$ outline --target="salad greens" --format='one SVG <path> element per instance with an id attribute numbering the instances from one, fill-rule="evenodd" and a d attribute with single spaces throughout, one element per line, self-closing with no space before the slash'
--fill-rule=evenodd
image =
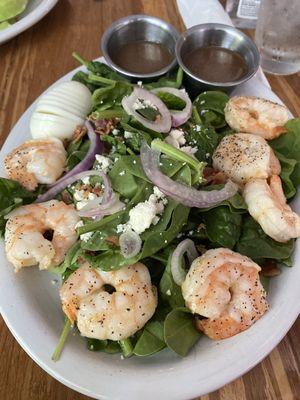
<path id="1" fill-rule="evenodd" d="M 32 192 L 25 189 L 22 185 L 15 181 L 8 179 L 0 178 L 0 235 L 4 236 L 6 221 L 5 216 L 11 212 L 14 209 L 24 204 L 28 204 L 33 202 L 36 198 L 38 194 L 37 192 Z"/>
<path id="2" fill-rule="evenodd" d="M 93 124 L 105 147 L 106 173 L 111 184 L 112 193 L 123 203 L 123 207 L 111 215 L 104 215 L 99 221 L 83 217 L 77 231 L 81 239 L 70 248 L 61 264 L 50 270 L 61 276 L 64 282 L 86 260 L 93 267 L 106 271 L 113 271 L 140 261 L 147 266 L 153 283 L 158 291 L 158 307 L 150 320 L 132 336 L 121 341 L 87 339 L 88 350 L 112 354 L 121 352 L 124 357 L 134 356 L 149 356 L 167 347 L 183 358 L 202 335 L 196 328 L 194 315 L 186 308 L 181 289 L 174 280 L 171 270 L 171 258 L 175 248 L 184 239 L 191 238 L 200 252 L 212 248 L 225 247 L 250 257 L 261 265 L 268 259 L 290 266 L 295 240 L 284 243 L 277 242 L 265 234 L 257 222 L 248 214 L 247 207 L 241 194 L 237 193 L 229 199 L 209 208 L 191 208 L 165 196 L 160 201 L 161 209 L 156 218 L 139 236 L 142 244 L 135 255 L 122 254 L 119 238 L 122 232 L 126 231 L 133 211 L 139 204 L 146 204 L 157 189 L 145 173 L 141 162 L 140 151 L 142 145 L 146 143 L 160 153 L 159 170 L 174 182 L 183 183 L 187 188 L 203 186 L 203 190 L 221 189 L 223 185 L 207 184 L 204 172 L 207 167 L 212 167 L 212 155 L 223 137 L 233 132 L 226 123 L 224 109 L 229 98 L 224 92 L 210 91 L 201 93 L 193 102 L 192 115 L 181 127 L 185 133 L 185 145 L 194 151 L 190 153 L 165 141 L 166 135 L 145 127 L 133 117 L 127 114 L 122 106 L 122 99 L 134 91 L 134 84 L 118 74 L 104 63 L 86 60 L 77 53 L 72 54 L 87 70 L 77 72 L 72 79 L 86 85 L 92 93 L 92 110 L 88 118 Z M 300 119 L 294 119 L 286 123 L 287 132 L 270 143 L 281 163 L 281 177 L 286 197 L 292 199 L 300 183 Z M 39 193 L 26 191 L 18 182 L 0 178 L 0 232 L 3 236 L 5 225 L 5 216 L 16 207 L 33 202 Z M 178 69 L 174 75 L 161 77 L 158 81 L 144 83 L 143 87 L 148 90 L 162 88 L 155 93 L 170 111 L 179 112 L 185 108 L 185 101 L 178 96 L 163 91 L 163 87 L 182 88 L 182 70 Z M 90 143 L 85 134 L 67 145 L 67 171 L 71 170 L 86 156 Z M 78 205 L 77 192 L 81 190 L 103 190 L 103 180 L 93 175 L 85 184 L 79 182 L 68 186 L 60 196 L 66 195 L 70 203 Z M 150 122 L 161 116 L 151 104 L 142 104 L 139 113 Z M 57 347 L 53 355 L 53 361 L 58 359 L 71 325 L 67 319 Z M 104 168 L 97 157 L 92 170 Z M 265 286 L 268 280 L 262 277 Z M 1 4 L 0 0 L 0 23 L 1 19 Z"/>

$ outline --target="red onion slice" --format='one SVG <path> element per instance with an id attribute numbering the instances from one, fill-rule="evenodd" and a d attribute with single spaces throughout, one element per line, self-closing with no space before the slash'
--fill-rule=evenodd
<path id="1" fill-rule="evenodd" d="M 192 103 L 188 95 L 184 89 L 181 90 L 179 89 L 168 87 L 163 87 L 161 88 L 157 88 L 152 90 L 151 92 L 154 93 L 161 92 L 165 92 L 170 93 L 183 100 L 186 104 L 183 110 L 179 111 L 170 111 L 172 118 L 172 127 L 177 127 L 182 125 L 191 117 L 192 113 Z"/>
<path id="2" fill-rule="evenodd" d="M 105 203 L 111 200 L 112 194 L 113 194 L 110 182 L 106 174 L 101 171 L 90 170 L 90 171 L 81 172 L 73 176 L 71 176 L 65 179 L 58 184 L 49 189 L 48 191 L 38 197 L 35 202 L 36 203 L 44 202 L 53 199 L 54 197 L 68 186 L 77 181 L 90 176 L 98 176 L 102 177 L 105 187 L 105 191 L 103 197 L 102 203 Z"/>
<path id="3" fill-rule="evenodd" d="M 130 258 L 135 256 L 140 252 L 142 244 L 142 241 L 140 237 L 137 233 L 130 229 L 128 229 L 123 233 L 121 234 L 119 239 L 120 249 L 121 254 L 126 258 Z"/>
<path id="4" fill-rule="evenodd" d="M 77 213 L 80 215 L 78 216 L 90 218 L 99 219 L 104 216 L 113 214 L 117 212 L 122 210 L 124 208 L 125 204 L 119 200 L 118 196 L 117 196 L 114 192 L 109 200 L 104 200 L 104 197 L 102 198 L 102 202 L 94 205 L 96 206 L 91 209 L 85 211 L 83 210 Z"/>
<path id="5" fill-rule="evenodd" d="M 194 242 L 190 239 L 186 239 L 180 242 L 174 251 L 171 257 L 171 273 L 174 281 L 177 285 L 181 286 L 185 279 L 186 272 L 182 266 L 182 259 L 185 253 L 186 253 L 190 264 L 198 257 L 198 253 L 194 244 Z"/>
<path id="6" fill-rule="evenodd" d="M 122 105 L 125 111 L 130 115 L 131 115 L 144 126 L 154 131 L 159 132 L 166 133 L 170 131 L 171 127 L 171 115 L 168 109 L 165 105 L 157 96 L 150 92 L 144 89 L 135 87 L 133 91 L 130 96 L 125 96 L 122 100 Z M 160 118 L 156 121 L 150 121 L 145 118 L 139 114 L 136 110 L 135 103 L 140 100 L 149 101 L 152 105 L 156 107 L 160 113 Z"/>
<path id="7" fill-rule="evenodd" d="M 104 149 L 103 143 L 102 143 L 98 134 L 96 134 L 90 122 L 86 120 L 85 124 L 90 142 L 90 146 L 88 151 L 86 155 L 82 161 L 77 164 L 74 168 L 63 176 L 57 181 L 53 184 L 49 186 L 50 188 L 54 187 L 62 182 L 67 179 L 81 172 L 89 170 L 92 166 L 95 160 L 95 154 L 102 154 Z"/>
<path id="8" fill-rule="evenodd" d="M 151 149 L 145 141 L 141 147 L 141 153 L 140 151 L 142 165 L 145 173 L 151 182 L 155 185 L 166 195 L 186 206 L 200 208 L 205 208 L 214 206 L 231 197 L 237 192 L 238 188 L 236 184 L 229 180 L 222 189 L 209 191 L 203 190 L 198 190 L 181 183 L 174 181 L 162 173 L 159 169 L 160 153 Z"/>

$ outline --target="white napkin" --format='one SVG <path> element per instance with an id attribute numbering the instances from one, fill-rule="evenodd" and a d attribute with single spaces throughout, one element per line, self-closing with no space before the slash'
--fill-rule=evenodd
<path id="1" fill-rule="evenodd" d="M 177 0 L 178 8 L 186 27 L 189 28 L 194 25 L 206 23 L 221 23 L 233 26 L 231 19 L 218 0 Z M 260 67 L 258 72 L 247 82 L 239 86 L 233 91 L 231 95 L 253 95 L 266 98 L 272 101 L 283 103 L 272 90 L 269 83 Z"/>

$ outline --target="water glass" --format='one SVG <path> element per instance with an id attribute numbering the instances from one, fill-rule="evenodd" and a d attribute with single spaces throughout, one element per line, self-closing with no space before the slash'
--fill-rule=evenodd
<path id="1" fill-rule="evenodd" d="M 262 0 L 259 12 L 255 36 L 255 40 L 260 52 L 261 58 L 261 65 L 264 71 L 274 74 L 285 75 L 292 74 L 300 71 L 300 0 Z"/>

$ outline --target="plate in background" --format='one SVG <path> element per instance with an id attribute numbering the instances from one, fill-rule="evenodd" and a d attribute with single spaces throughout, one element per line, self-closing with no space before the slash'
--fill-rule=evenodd
<path id="1" fill-rule="evenodd" d="M 11 25 L 11 26 L 0 31 L 0 44 L 4 43 L 27 29 L 36 23 L 40 20 L 47 14 L 48 14 L 58 1 L 59 0 L 30 0 L 24 12 L 19 15 L 19 20 Z"/>

